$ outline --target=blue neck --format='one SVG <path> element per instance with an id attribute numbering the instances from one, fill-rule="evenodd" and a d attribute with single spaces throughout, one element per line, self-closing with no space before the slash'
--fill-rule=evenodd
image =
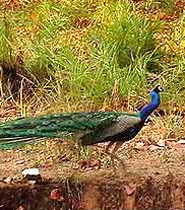
<path id="1" fill-rule="evenodd" d="M 160 102 L 160 98 L 159 93 L 155 91 L 151 91 L 150 95 L 151 97 L 151 102 L 147 105 L 142 108 L 142 109 L 139 113 L 139 115 L 144 122 L 148 116 L 159 106 Z"/>

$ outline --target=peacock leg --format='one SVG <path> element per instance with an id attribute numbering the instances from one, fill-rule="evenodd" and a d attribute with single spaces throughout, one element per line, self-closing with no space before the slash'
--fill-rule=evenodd
<path id="1" fill-rule="evenodd" d="M 116 152 L 121 146 L 124 142 L 122 141 L 117 141 L 115 146 L 113 150 L 112 151 L 112 155 L 115 155 Z"/>
<path id="2" fill-rule="evenodd" d="M 125 168 L 125 164 L 124 164 L 123 160 L 122 160 L 117 156 L 116 156 L 115 152 L 116 154 L 116 152 L 121 146 L 124 142 L 122 141 L 117 141 L 115 146 L 113 150 L 112 149 L 111 157 L 113 161 L 114 164 L 114 159 L 116 159 L 120 162 L 123 169 L 126 170 Z"/>
<path id="3" fill-rule="evenodd" d="M 111 160 L 111 165 L 113 165 L 113 168 L 116 169 L 113 158 L 112 159 L 112 155 L 110 151 L 109 150 L 111 146 L 116 142 L 114 141 L 110 141 L 106 147 L 104 153 L 108 155 L 109 155 L 109 156 Z"/>
<path id="4" fill-rule="evenodd" d="M 116 169 L 115 163 L 114 160 L 117 159 L 118 161 L 118 163 L 119 161 L 124 169 L 125 169 L 125 167 L 122 160 L 115 155 L 115 154 L 118 149 L 123 143 L 122 141 L 116 141 L 118 142 L 112 141 L 111 140 L 107 146 L 106 145 L 105 153 L 109 155 L 110 155 L 111 160 L 111 164 L 112 164 L 114 169 Z M 110 147 L 114 144 L 115 144 L 116 142 L 116 144 L 113 150 L 111 151 L 113 152 L 109 152 Z"/>
<path id="5" fill-rule="evenodd" d="M 108 145 L 106 146 L 105 153 L 109 153 L 109 150 L 111 146 L 115 143 L 114 141 L 110 141 Z"/>

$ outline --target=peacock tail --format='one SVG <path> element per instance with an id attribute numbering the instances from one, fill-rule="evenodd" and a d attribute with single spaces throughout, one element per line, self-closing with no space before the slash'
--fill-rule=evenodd
<path id="1" fill-rule="evenodd" d="M 42 116 L 18 119 L 0 124 L 0 149 L 7 149 L 15 147 L 24 145 L 26 143 L 30 143 L 47 138 L 59 138 L 73 135 L 77 133 L 82 136 L 86 136 L 93 137 L 95 132 L 107 127 L 120 116 L 125 115 L 129 116 L 129 114 L 121 112 L 78 112 L 74 113 L 70 113 L 52 114 Z M 130 114 L 131 117 L 136 115 Z"/>

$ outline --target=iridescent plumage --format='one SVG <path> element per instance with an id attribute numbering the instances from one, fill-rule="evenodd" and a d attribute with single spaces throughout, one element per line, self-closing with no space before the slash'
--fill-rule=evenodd
<path id="1" fill-rule="evenodd" d="M 84 146 L 104 142 L 110 142 L 108 147 L 115 143 L 116 143 L 115 152 L 119 146 L 125 142 L 130 140 L 136 136 L 143 126 L 146 119 L 160 104 L 160 98 L 159 93 L 163 91 L 162 87 L 159 85 L 151 91 L 151 102 L 147 105 L 139 112 L 134 114 L 130 114 L 122 112 L 84 112 L 53 114 L 42 116 L 29 118 L 19 119 L 13 121 L 7 122 L 0 124 L 0 148 L 7 148 L 19 146 L 30 142 L 39 140 L 44 138 L 60 138 L 65 137 L 71 135 L 75 136 L 79 136 L 79 143 Z"/>

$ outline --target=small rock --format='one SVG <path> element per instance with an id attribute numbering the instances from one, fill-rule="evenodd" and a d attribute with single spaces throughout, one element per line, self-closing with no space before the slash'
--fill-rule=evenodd
<path id="1" fill-rule="evenodd" d="M 29 169 L 24 169 L 22 172 L 22 173 L 24 176 L 29 175 L 39 175 L 40 173 L 39 169 L 37 168 L 27 168 Z"/>
<path id="2" fill-rule="evenodd" d="M 24 176 L 29 175 L 35 175 L 35 176 L 40 174 L 40 172 L 38 168 L 26 168 L 28 169 L 24 169 L 22 172 L 22 173 Z"/>
<path id="3" fill-rule="evenodd" d="M 40 182 L 42 180 L 41 177 L 40 172 L 38 168 L 27 168 L 29 169 L 24 169 L 22 172 L 23 176 L 30 182 L 30 181 L 34 181 L 30 183 L 32 183 L 32 184 L 36 182 Z"/>

